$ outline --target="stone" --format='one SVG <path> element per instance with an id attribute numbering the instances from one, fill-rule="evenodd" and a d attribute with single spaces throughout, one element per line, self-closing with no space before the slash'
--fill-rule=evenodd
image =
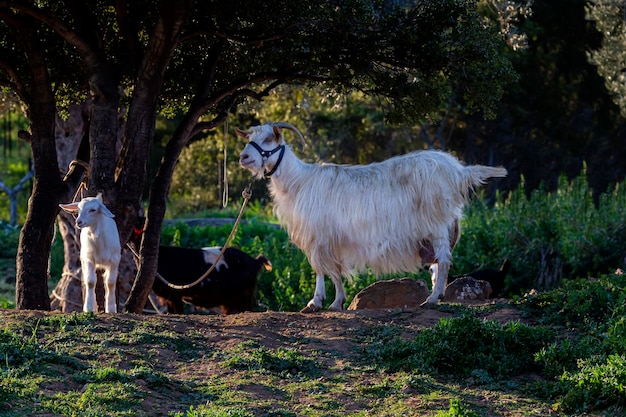
<path id="1" fill-rule="evenodd" d="M 403 278 L 394 280 L 380 281 L 376 282 L 361 291 L 357 294 L 347 310 L 375 309 L 392 309 L 401 308 L 408 309 L 419 308 L 429 295 L 429 291 L 426 284 L 423 280 L 416 280 L 409 278 Z"/>
<path id="2" fill-rule="evenodd" d="M 488 281 L 477 280 L 469 276 L 464 276 L 456 279 L 446 287 L 444 294 L 443 301 L 453 302 L 464 301 L 464 302 L 471 301 L 479 301 L 488 300 L 492 292 L 491 286 Z"/>

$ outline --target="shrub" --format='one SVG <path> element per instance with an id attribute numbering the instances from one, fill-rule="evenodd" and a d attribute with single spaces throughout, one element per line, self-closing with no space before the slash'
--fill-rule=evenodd
<path id="1" fill-rule="evenodd" d="M 491 380 L 518 375 L 537 367 L 533 357 L 543 346 L 553 340 L 554 334 L 550 329 L 542 327 L 533 328 L 517 322 L 500 325 L 496 320 L 482 320 L 466 312 L 462 317 L 442 319 L 432 329 L 423 329 L 413 341 L 405 341 L 398 339 L 377 344 L 365 355 L 375 360 L 376 365 L 394 372 L 401 370 L 409 371 L 417 369 L 424 373 L 430 371 L 463 377 L 475 375 L 480 382 L 490 382 Z"/>
<path id="2" fill-rule="evenodd" d="M 454 273 L 468 272 L 481 267 L 497 267 L 505 257 L 513 261 L 505 290 L 510 294 L 520 294 L 532 288 L 543 290 L 557 287 L 565 277 L 586 277 L 613 272 L 616 268 L 623 265 L 623 257 L 626 252 L 626 242 L 623 238 L 626 226 L 623 220 L 626 216 L 626 191 L 623 182 L 598 198 L 597 205 L 594 200 L 584 172 L 572 182 L 561 176 L 556 192 L 534 190 L 528 197 L 523 183 L 504 200 L 499 199 L 495 206 L 489 207 L 482 198 L 474 199 L 466 209 L 462 226 L 463 234 L 454 254 Z"/>
<path id="3" fill-rule="evenodd" d="M 547 292 L 541 292 L 536 295 L 520 299 L 517 303 L 527 315 L 535 318 L 541 322 L 564 326 L 581 330 L 587 329 L 591 331 L 600 332 L 605 331 L 608 324 L 623 317 L 625 312 L 626 296 L 624 292 L 626 285 L 626 275 L 608 274 L 596 279 L 580 279 L 565 281 L 561 287 Z"/>
<path id="4" fill-rule="evenodd" d="M 537 362 L 543 364 L 546 376 L 557 379 L 559 383 L 555 408 L 566 412 L 623 406 L 626 399 L 625 387 L 626 383 L 625 359 L 626 321 L 625 317 L 626 301 L 626 275 L 608 275 L 595 280 L 578 280 L 566 282 L 562 288 L 540 294 L 520 301 L 519 305 L 540 322 L 562 329 L 562 335 L 558 340 L 542 349 L 536 356 Z"/>
<path id="5" fill-rule="evenodd" d="M 580 410 L 584 411 L 602 408 L 616 404 L 622 405 L 626 404 L 626 355 L 610 355 L 604 360 L 591 359 L 581 360 L 577 371 L 564 373 L 561 379 L 564 385 L 565 394 L 560 401 L 557 408 L 567 412 Z"/>
<path id="6" fill-rule="evenodd" d="M 460 400 L 456 399 L 452 399 L 450 402 L 450 409 L 446 412 L 440 412 L 434 417 L 479 417 L 478 414 L 468 409 Z"/>

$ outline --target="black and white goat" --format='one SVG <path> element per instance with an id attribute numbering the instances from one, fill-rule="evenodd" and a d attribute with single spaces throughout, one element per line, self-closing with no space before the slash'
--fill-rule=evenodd
<path id="1" fill-rule="evenodd" d="M 259 178 L 272 178 L 269 187 L 278 219 L 285 225 L 292 241 L 305 252 L 316 275 L 315 293 L 302 312 L 319 311 L 325 298 L 324 276 L 329 275 L 336 289 L 335 299 L 328 309 L 343 310 L 346 298 L 341 276 L 349 277 L 369 266 L 376 273 L 413 271 L 427 263 L 436 263 L 432 277 L 433 289 L 425 304 L 436 304 L 443 294 L 451 261 L 451 253 L 460 235 L 459 220 L 471 189 L 492 177 L 504 177 L 507 173 L 506 168 L 477 165 L 465 166 L 450 154 L 438 151 L 415 152 L 368 165 L 309 164 L 298 159 L 284 140 L 281 128 L 292 130 L 304 141 L 301 133 L 289 123 L 274 123 L 251 127 L 248 131 L 236 130 L 238 134 L 249 142 L 240 154 L 240 165 Z"/>
<path id="2" fill-rule="evenodd" d="M 114 220 L 114 216 L 104 204 L 102 200 L 103 195 L 99 194 L 95 197 L 87 197 L 78 202 L 59 205 L 63 210 L 72 214 L 77 214 L 76 225 L 80 229 L 80 258 L 85 291 L 83 307 L 83 311 L 92 312 L 97 310 L 95 291 L 97 280 L 96 269 L 103 269 L 103 273 L 105 293 L 105 313 L 117 313 L 116 285 L 121 254 L 121 245 L 117 226 Z"/>
<path id="3" fill-rule="evenodd" d="M 221 250 L 221 247 L 215 247 L 198 249 L 167 246 L 160 246 L 159 251 L 157 271 L 160 277 L 156 277 L 152 288 L 155 294 L 163 300 L 170 313 L 182 313 L 184 303 L 204 308 L 219 307 L 224 314 L 236 313 L 253 310 L 257 305 L 256 297 L 257 277 L 262 267 L 271 271 L 271 262 L 260 254 L 256 259 L 241 250 L 231 247 L 227 248 L 213 271 L 199 283 L 188 288 L 175 289 L 167 283 L 180 287 L 185 287 L 194 282 L 204 274 L 215 262 Z"/>

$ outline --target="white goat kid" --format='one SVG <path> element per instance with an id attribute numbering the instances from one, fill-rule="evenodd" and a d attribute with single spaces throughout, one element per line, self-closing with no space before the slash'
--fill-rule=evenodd
<path id="1" fill-rule="evenodd" d="M 438 151 L 422 151 L 392 158 L 383 162 L 364 165 L 309 164 L 298 159 L 284 140 L 280 128 L 292 130 L 304 141 L 301 133 L 289 123 L 274 123 L 251 127 L 248 132 L 236 129 L 238 135 L 250 141 L 240 154 L 240 165 L 259 177 L 272 178 L 269 187 L 277 217 L 286 227 L 291 240 L 304 251 L 316 275 L 315 293 L 302 312 L 319 311 L 325 298 L 324 276 L 328 274 L 335 286 L 335 299 L 328 309 L 343 310 L 346 299 L 341 276 L 349 278 L 369 266 L 375 274 L 414 271 L 432 262 L 438 267 L 432 269 L 433 290 L 424 304 L 436 304 L 444 292 L 453 249 L 460 236 L 459 222 L 470 190 L 490 177 L 506 177 L 507 169 L 480 165 L 464 166 L 454 156 Z"/>
<path id="2" fill-rule="evenodd" d="M 80 229 L 80 256 L 85 293 L 83 311 L 88 312 L 96 311 L 96 302 L 95 289 L 97 280 L 96 269 L 104 269 L 103 273 L 105 293 L 105 313 L 117 313 L 116 284 L 121 256 L 121 246 L 117 226 L 114 220 L 114 216 L 103 203 L 101 193 L 95 197 L 87 197 L 76 203 L 60 204 L 61 209 L 67 212 L 78 215 L 76 219 L 76 225 Z"/>

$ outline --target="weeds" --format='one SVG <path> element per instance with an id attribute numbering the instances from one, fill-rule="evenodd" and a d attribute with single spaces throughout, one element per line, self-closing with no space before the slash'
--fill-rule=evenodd
<path id="1" fill-rule="evenodd" d="M 567 388 L 566 393 L 558 404 L 558 408 L 567 411 L 582 411 L 606 408 L 611 405 L 625 406 L 626 402 L 626 357 L 622 355 L 609 355 L 606 359 L 592 358 L 580 360 L 579 369 L 574 372 L 565 372 L 561 378 L 561 380 Z"/>
<path id="2" fill-rule="evenodd" d="M 479 417 L 478 414 L 470 410 L 463 404 L 462 404 L 460 400 L 456 399 L 452 399 L 450 402 L 450 409 L 446 412 L 439 412 L 435 417 Z"/>
<path id="3" fill-rule="evenodd" d="M 248 411 L 242 407 L 219 407 L 207 405 L 201 405 L 197 407 L 191 406 L 189 410 L 183 413 L 179 413 L 169 414 L 173 417 L 256 417 L 253 413 Z"/>
<path id="4" fill-rule="evenodd" d="M 237 347 L 233 352 L 227 353 L 224 362 L 224 366 L 234 369 L 272 373 L 283 378 L 295 377 L 308 378 L 312 378 L 318 375 L 320 370 L 318 364 L 313 360 L 306 358 L 303 354 L 292 348 L 280 348 L 273 350 L 261 346 L 254 342 L 244 342 Z"/>
<path id="5" fill-rule="evenodd" d="M 366 356 L 366 360 L 374 359 L 378 366 L 393 372 L 417 370 L 421 372 L 432 372 L 463 377 L 473 376 L 476 382 L 489 383 L 493 381 L 527 372 L 535 368 L 534 355 L 544 345 L 551 342 L 555 336 L 550 329 L 541 327 L 534 328 L 515 322 L 503 325 L 495 321 L 482 320 L 470 314 L 465 314 L 460 317 L 440 320 L 438 324 L 431 329 L 424 329 L 413 341 L 405 341 L 398 339 L 373 346 Z"/>

